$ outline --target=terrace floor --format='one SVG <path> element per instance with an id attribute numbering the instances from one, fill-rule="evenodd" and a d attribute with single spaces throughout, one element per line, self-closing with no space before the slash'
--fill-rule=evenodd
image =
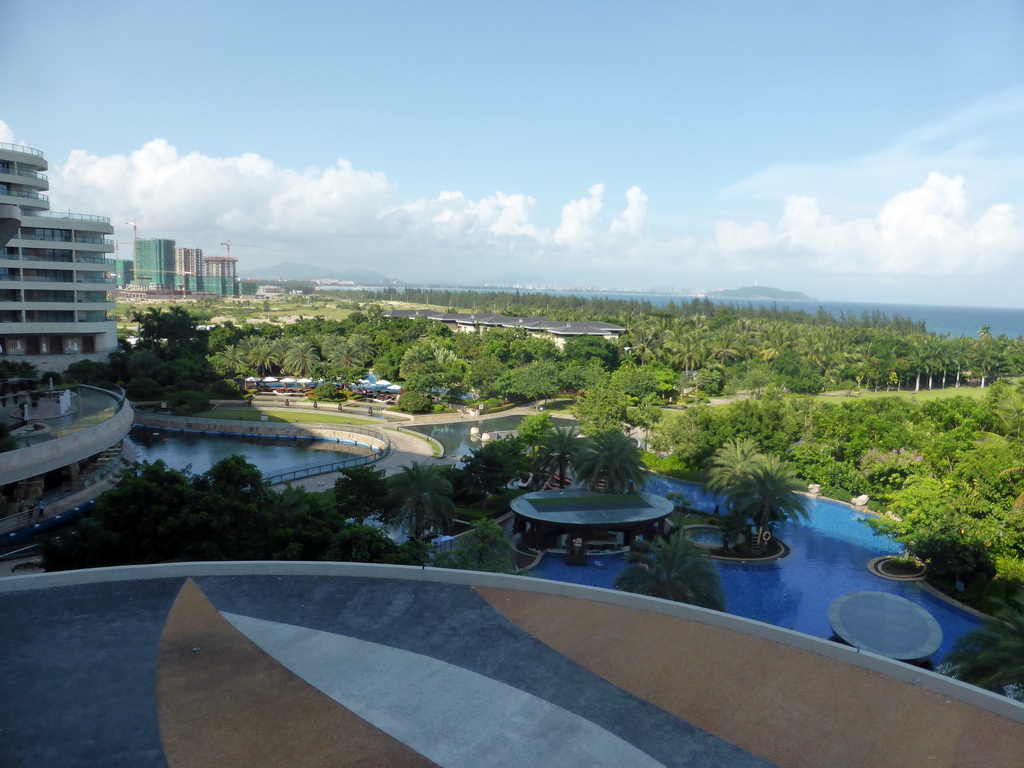
<path id="1" fill-rule="evenodd" d="M 763 766 L 985 766 L 1013 764 L 1024 741 L 1024 718 L 1007 717 L 890 676 L 749 633 L 643 608 L 663 603 L 615 593 L 623 605 L 581 598 L 581 590 L 527 579 L 376 566 L 368 567 L 221 563 L 11 577 L 0 582 L 0 608 L 6 620 L 0 643 L 6 670 L 0 681 L 0 764 L 7 766 L 416 766 Z M 753 625 L 714 613 L 735 628 Z"/>

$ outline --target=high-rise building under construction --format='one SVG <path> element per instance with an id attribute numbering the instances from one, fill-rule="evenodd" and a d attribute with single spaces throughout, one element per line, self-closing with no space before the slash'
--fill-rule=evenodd
<path id="1" fill-rule="evenodd" d="M 135 255 L 134 284 L 150 290 L 163 290 L 172 289 L 175 285 L 175 241 L 167 239 L 140 239 L 135 242 Z"/>

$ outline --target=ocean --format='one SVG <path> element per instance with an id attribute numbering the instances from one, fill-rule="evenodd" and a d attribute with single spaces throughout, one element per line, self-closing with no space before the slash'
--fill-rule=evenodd
<path id="1" fill-rule="evenodd" d="M 759 307 L 766 306 L 815 313 L 820 309 L 837 318 L 852 315 L 858 317 L 878 311 L 890 317 L 896 315 L 916 321 L 923 321 L 928 332 L 953 337 L 967 336 L 977 338 L 983 325 L 987 325 L 992 336 L 1004 335 L 1011 338 L 1024 337 L 1024 309 L 985 307 L 966 307 L 858 302 L 711 299 L 714 304 Z M 550 295 L 647 301 L 656 306 L 667 306 L 671 301 L 677 304 L 688 303 L 695 297 L 639 293 L 536 291 L 521 290 L 521 293 L 541 293 Z"/>
<path id="2" fill-rule="evenodd" d="M 710 299 L 715 304 L 758 307 L 775 305 L 779 308 L 814 313 L 821 309 L 834 317 L 869 314 L 880 312 L 890 317 L 896 315 L 924 323 L 928 332 L 953 337 L 978 337 L 982 326 L 987 326 L 993 337 L 1003 335 L 1012 338 L 1024 337 L 1024 308 L 970 307 L 859 302 Z M 582 298 L 601 298 L 646 301 L 655 306 L 667 306 L 671 301 L 677 304 L 688 303 L 695 297 L 687 296 L 635 293 L 539 290 L 522 289 L 521 294 L 545 294 L 555 296 L 578 296 Z M 507 289 L 488 287 L 479 288 L 430 286 L 437 290 L 501 292 Z M 356 290 L 380 290 L 365 285 Z"/>
<path id="3" fill-rule="evenodd" d="M 854 302 L 823 301 L 819 302 L 809 301 L 734 300 L 710 299 L 716 304 L 732 304 L 743 307 L 750 306 L 776 306 L 781 309 L 801 310 L 813 313 L 821 309 L 837 318 L 844 315 L 858 317 L 878 311 L 890 317 L 896 315 L 916 321 L 923 321 L 928 332 L 955 337 L 965 336 L 977 338 L 982 327 L 987 325 L 992 336 L 1004 335 L 1011 338 L 1024 337 L 1024 309 L 940 306 Z M 645 298 L 659 306 L 667 305 L 671 301 L 690 301 L 684 297 L 658 296 L 639 296 L 632 294 L 633 298 Z"/>

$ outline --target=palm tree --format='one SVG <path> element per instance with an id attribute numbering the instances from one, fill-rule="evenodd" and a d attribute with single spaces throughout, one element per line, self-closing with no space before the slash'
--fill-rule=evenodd
<path id="1" fill-rule="evenodd" d="M 269 360 L 271 364 L 278 366 L 278 368 L 283 369 L 286 355 L 287 355 L 292 342 L 291 339 L 282 337 L 271 341 L 269 344 Z"/>
<path id="2" fill-rule="evenodd" d="M 994 411 L 1005 430 L 1006 434 L 1014 436 L 1019 441 L 1021 434 L 1024 429 L 1024 391 L 1018 388 L 1009 392 L 997 402 Z"/>
<path id="3" fill-rule="evenodd" d="M 769 456 L 760 460 L 743 476 L 738 478 L 735 484 L 726 490 L 726 497 L 732 512 L 748 518 L 758 529 L 758 543 L 765 539 L 765 532 L 770 532 L 776 523 L 797 519 L 806 520 L 809 516 L 805 499 L 801 494 L 803 484 L 791 476 L 776 456 Z"/>
<path id="4" fill-rule="evenodd" d="M 574 460 L 577 480 L 581 483 L 587 483 L 608 493 L 617 494 L 626 493 L 632 489 L 641 490 L 646 484 L 645 466 L 642 459 L 642 453 L 632 438 L 617 430 L 608 430 L 589 438 L 585 443 L 584 448 Z"/>
<path id="5" fill-rule="evenodd" d="M 373 356 L 376 350 L 372 339 L 368 336 L 361 334 L 353 334 L 347 340 L 347 350 L 356 365 L 363 365 Z"/>
<path id="6" fill-rule="evenodd" d="M 323 334 L 318 338 L 318 342 L 323 360 L 335 366 L 343 367 L 354 363 L 347 357 L 346 340 L 341 336 L 333 334 Z"/>
<path id="7" fill-rule="evenodd" d="M 209 359 L 214 366 L 220 370 L 232 374 L 242 374 L 248 372 L 250 368 L 243 352 L 238 345 L 229 345 L 210 357 Z"/>
<path id="8" fill-rule="evenodd" d="M 311 342 L 303 340 L 294 340 L 288 346 L 282 359 L 281 364 L 288 372 L 300 377 L 307 377 L 315 364 L 321 361 L 320 356 L 315 347 Z"/>
<path id="9" fill-rule="evenodd" d="M 627 553 L 625 559 L 628 564 L 616 577 L 615 585 L 616 589 L 695 605 L 716 610 L 725 610 L 725 599 L 718 572 L 712 560 L 694 544 L 681 530 L 667 538 L 657 538 L 641 543 L 642 550 Z"/>
<path id="10" fill-rule="evenodd" d="M 428 529 L 437 528 L 443 531 L 448 530 L 454 518 L 455 510 L 452 485 L 441 467 L 414 462 L 389 479 L 390 490 L 385 500 L 385 509 L 381 519 L 387 524 L 411 530 L 415 538 L 420 539 Z"/>
<path id="11" fill-rule="evenodd" d="M 982 621 L 982 626 L 967 633 L 958 640 L 953 651 L 944 659 L 943 670 L 956 678 L 990 690 L 996 691 L 1019 700 L 1024 700 L 1024 597 L 1017 596 L 1009 601 Z"/>
<path id="12" fill-rule="evenodd" d="M 413 345 L 408 348 L 403 355 L 400 364 L 399 376 L 403 379 L 407 379 L 419 368 L 436 360 L 434 347 L 430 344 L 421 342 Z"/>
<path id="13" fill-rule="evenodd" d="M 757 443 L 749 438 L 733 438 L 725 442 L 712 456 L 704 483 L 707 490 L 714 494 L 721 494 L 738 482 L 740 478 L 748 476 L 750 472 L 764 457 L 759 453 Z"/>
<path id="14" fill-rule="evenodd" d="M 557 427 L 552 429 L 541 444 L 537 459 L 538 469 L 543 472 L 557 472 L 559 479 L 559 487 L 566 488 L 566 478 L 569 466 L 583 446 L 583 441 L 579 437 L 576 427 Z"/>
<path id="15" fill-rule="evenodd" d="M 265 375 L 272 362 L 272 353 L 269 340 L 258 336 L 247 336 L 238 341 L 238 347 L 248 363 L 254 367 L 259 375 Z"/>

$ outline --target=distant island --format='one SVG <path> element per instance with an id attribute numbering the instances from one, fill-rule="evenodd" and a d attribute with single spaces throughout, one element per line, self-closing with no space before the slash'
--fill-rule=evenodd
<path id="1" fill-rule="evenodd" d="M 818 300 L 801 292 L 758 286 L 753 286 L 734 289 L 729 289 L 707 292 L 707 298 L 751 300 L 781 300 L 804 301 L 816 301 Z"/>

